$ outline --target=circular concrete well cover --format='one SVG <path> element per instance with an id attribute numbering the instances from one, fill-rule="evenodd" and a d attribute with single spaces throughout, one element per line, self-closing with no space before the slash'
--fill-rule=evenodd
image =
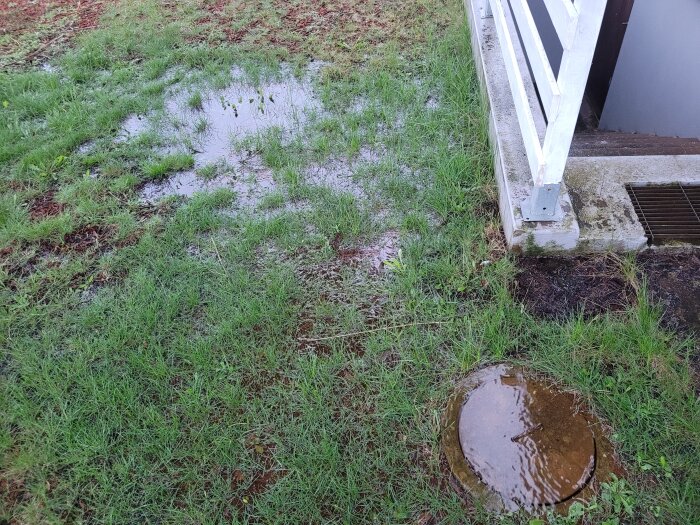
<path id="1" fill-rule="evenodd" d="M 479 489 L 468 485 L 478 483 L 500 499 L 502 506 L 509 510 L 560 504 L 577 495 L 590 481 L 596 465 L 596 441 L 588 419 L 579 410 L 574 394 L 562 391 L 527 375 L 521 369 L 503 364 L 483 369 L 471 375 L 463 386 L 457 401 L 448 412 L 448 424 L 456 428 L 452 453 L 446 449 L 454 473 L 473 492 L 479 493 Z"/>

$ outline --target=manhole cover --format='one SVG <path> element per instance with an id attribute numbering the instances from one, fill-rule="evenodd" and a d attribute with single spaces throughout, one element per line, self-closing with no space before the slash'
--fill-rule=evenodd
<path id="1" fill-rule="evenodd" d="M 597 434 L 592 416 L 581 411 L 575 395 L 558 389 L 525 373 L 522 369 L 505 365 L 497 365 L 480 370 L 469 376 L 452 399 L 448 408 L 445 441 L 445 451 L 454 474 L 472 494 L 491 500 L 491 504 L 507 510 L 528 509 L 557 505 L 572 500 L 584 490 L 591 480 L 597 467 L 597 441 L 602 441 L 605 449 L 603 461 L 606 471 L 612 461 L 609 457 L 609 443 Z"/>

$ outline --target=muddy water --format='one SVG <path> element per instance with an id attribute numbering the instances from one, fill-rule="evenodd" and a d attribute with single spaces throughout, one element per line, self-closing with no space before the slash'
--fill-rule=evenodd
<path id="1" fill-rule="evenodd" d="M 443 421 L 442 444 L 451 472 L 461 487 L 492 511 L 516 511 L 523 508 L 534 512 L 545 506 L 553 506 L 555 511 L 566 515 L 573 502 L 586 502 L 594 498 L 602 482 L 610 481 L 613 475 L 624 477 L 625 471 L 617 459 L 604 423 L 579 402 L 575 394 L 557 389 L 552 384 L 517 367 L 503 364 L 477 370 L 460 382 L 448 403 Z"/>
<path id="2" fill-rule="evenodd" d="M 591 478 L 595 464 L 595 440 L 585 417 L 577 412 L 576 401 L 572 394 L 557 391 L 524 376 L 521 372 L 500 366 L 489 369 L 478 386 L 468 394 L 461 411 L 459 423 L 459 437 L 464 456 L 482 481 L 499 494 L 510 508 L 552 505 L 572 497 L 584 487 Z"/>

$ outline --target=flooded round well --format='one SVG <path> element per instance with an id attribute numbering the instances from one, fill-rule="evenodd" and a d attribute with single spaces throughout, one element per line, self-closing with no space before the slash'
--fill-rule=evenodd
<path id="1" fill-rule="evenodd" d="M 464 489 L 492 510 L 515 511 L 519 509 L 534 510 L 547 507 L 565 511 L 574 500 L 587 501 L 595 491 L 595 482 L 607 479 L 610 473 L 617 470 L 610 443 L 603 434 L 601 424 L 580 402 L 574 393 L 562 390 L 518 367 L 502 364 L 477 370 L 458 386 L 448 405 L 443 436 L 443 446 L 452 472 Z"/>

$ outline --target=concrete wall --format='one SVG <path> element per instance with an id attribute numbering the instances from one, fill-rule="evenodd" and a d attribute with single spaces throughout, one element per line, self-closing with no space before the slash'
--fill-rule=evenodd
<path id="1" fill-rule="evenodd" d="M 604 129 L 693 138 L 700 138 L 700 0 L 635 0 L 625 37 L 601 119 L 600 128 Z"/>

